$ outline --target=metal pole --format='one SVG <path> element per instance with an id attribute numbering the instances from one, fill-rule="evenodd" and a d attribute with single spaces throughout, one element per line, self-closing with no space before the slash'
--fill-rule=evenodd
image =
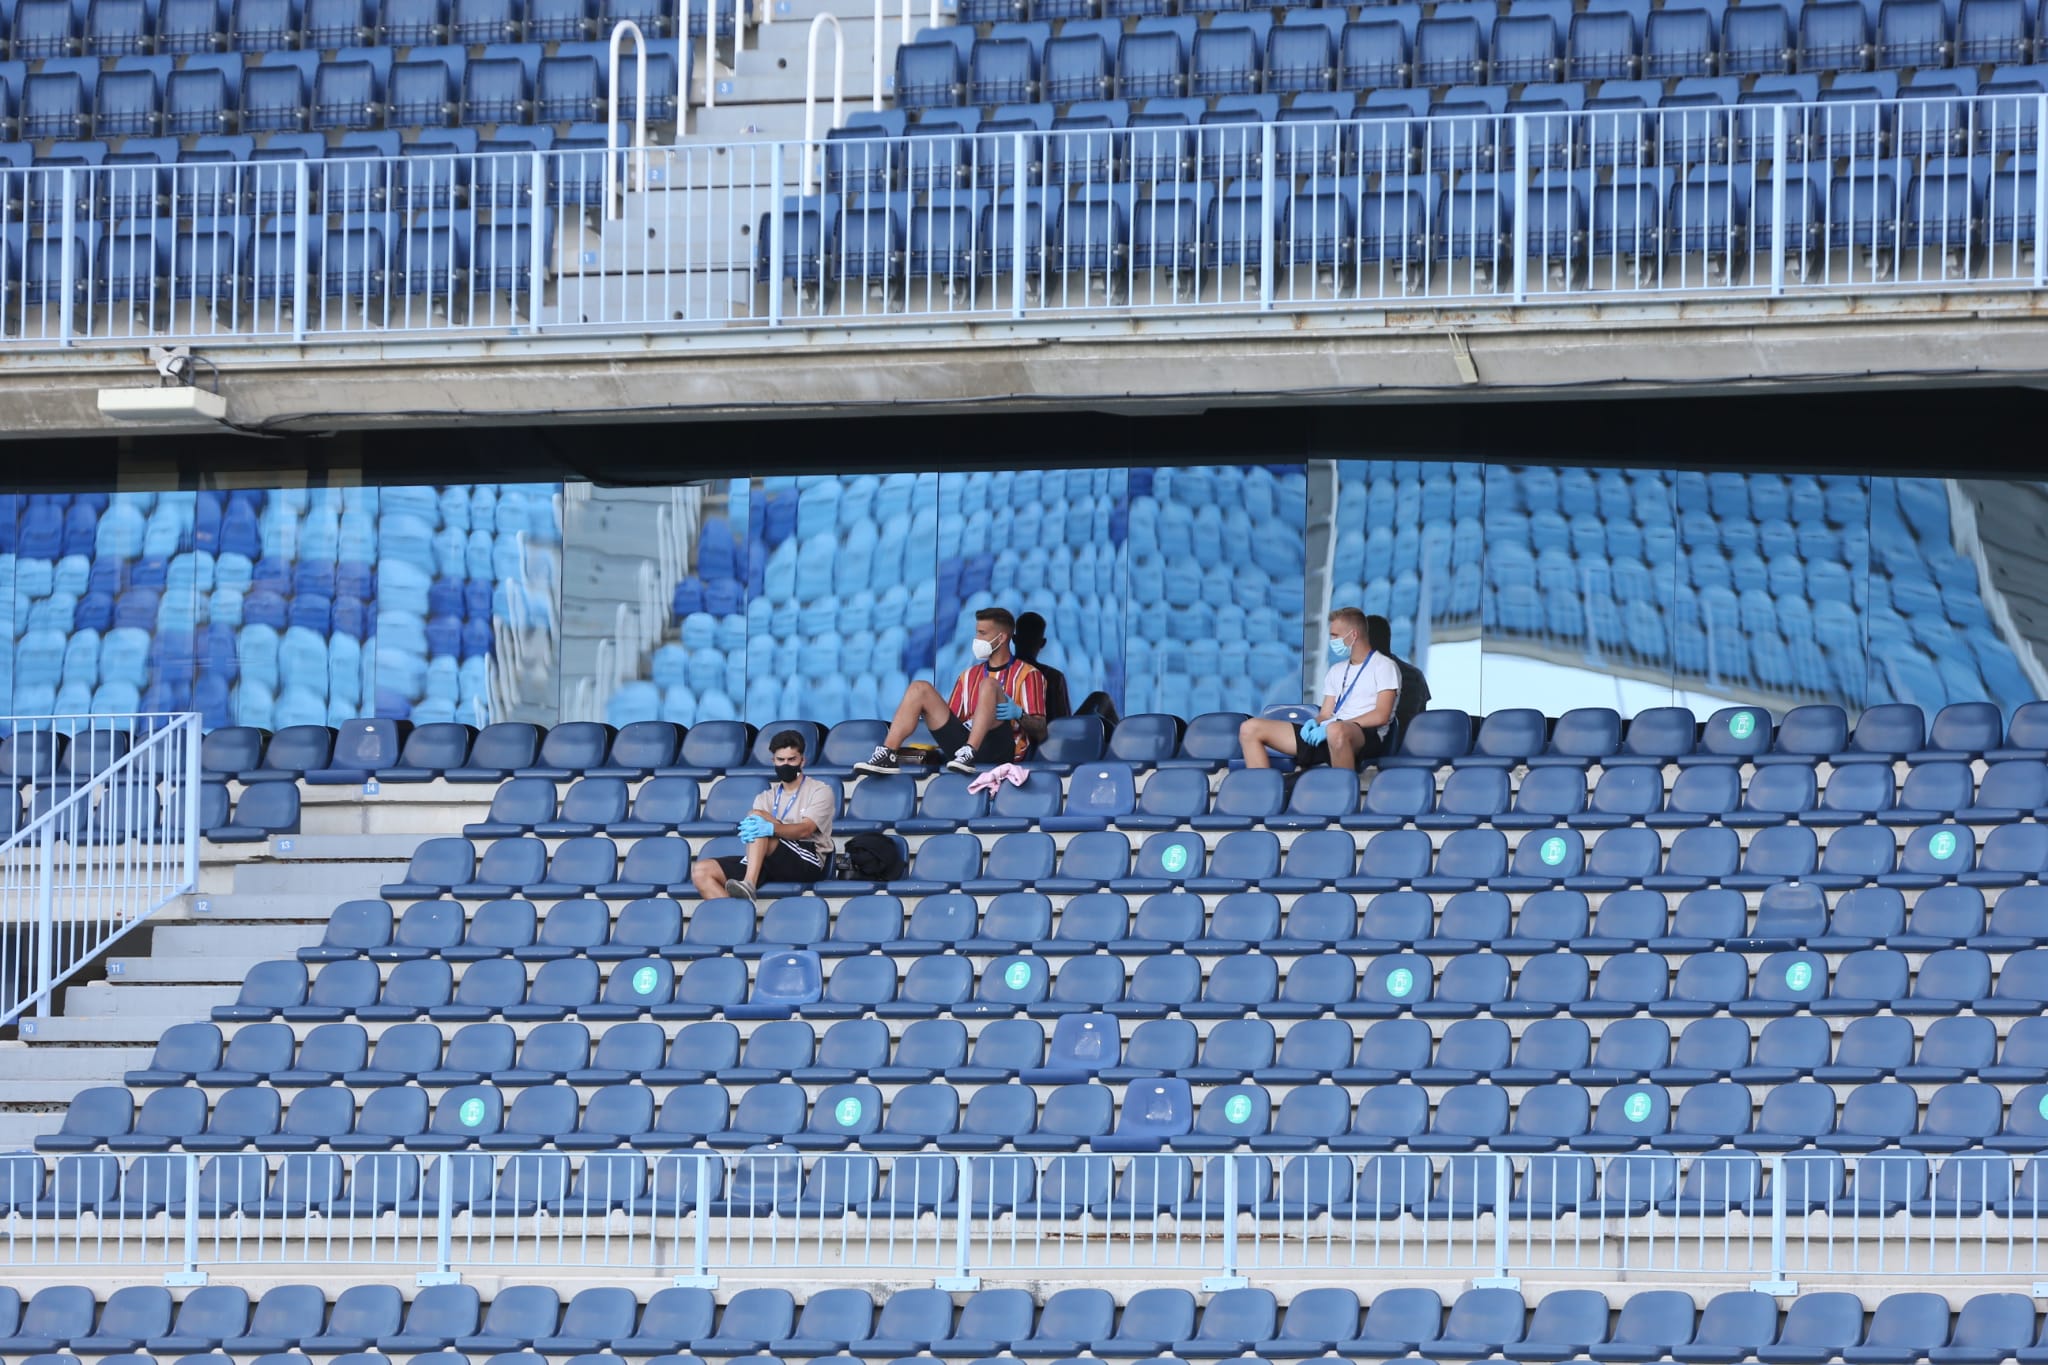
<path id="1" fill-rule="evenodd" d="M 310 167 L 306 160 L 294 162 L 294 186 L 295 190 L 292 303 L 294 341 L 303 341 L 305 334 L 307 271 L 310 255 Z"/>
<path id="2" fill-rule="evenodd" d="M 772 144 L 769 224 L 768 319 L 770 327 L 779 327 L 783 320 L 782 300 L 784 265 L 784 215 L 783 211 L 784 159 L 785 143 L 779 141 Z M 799 222 L 799 237 L 803 230 Z"/>
<path id="3" fill-rule="evenodd" d="M 1786 147 L 1785 104 L 1773 105 L 1773 120 L 1772 239 L 1770 249 L 1770 291 L 1774 297 L 1784 292 L 1784 267 Z"/>
<path id="4" fill-rule="evenodd" d="M 45 822 L 39 845 L 39 882 L 37 890 L 38 923 L 36 992 L 38 1018 L 49 1018 L 52 1011 L 55 942 L 54 931 L 55 820 Z"/>
<path id="5" fill-rule="evenodd" d="M 199 1249 L 199 1223 L 194 1208 L 199 1186 L 199 1159 L 197 1153 L 187 1153 L 183 1155 L 185 1208 L 183 1222 L 183 1243 L 181 1267 L 164 1275 L 164 1284 L 174 1286 L 199 1286 L 207 1283 L 209 1277 L 198 1269 Z"/>
<path id="6" fill-rule="evenodd" d="M 2042 250 L 2041 236 L 2044 224 L 2048 224 L 2048 168 L 2039 167 L 2039 147 L 2044 129 L 2048 129 L 2048 94 L 2043 94 L 2037 101 L 2036 121 L 2037 163 L 2034 214 L 2034 286 L 2039 289 L 2048 283 L 2048 253 Z M 2015 230 L 2015 243 L 2019 241 L 2019 234 Z M 2016 134 L 2015 143 L 2017 148 L 2020 140 Z"/>
<path id="7" fill-rule="evenodd" d="M 1259 302 L 1262 310 L 1271 311 L 1274 301 L 1274 277 L 1277 271 L 1275 256 L 1274 225 L 1276 213 L 1275 193 L 1276 187 L 1274 168 L 1275 154 L 1275 128 L 1270 122 L 1261 126 L 1261 152 L 1260 295 Z"/>
<path id="8" fill-rule="evenodd" d="M 980 1279 L 971 1273 L 971 1222 L 972 1158 L 964 1153 L 955 1156 L 957 1174 L 955 1255 L 952 1275 L 938 1277 L 935 1281 L 936 1288 L 950 1292 L 968 1292 L 980 1288 Z"/>
<path id="9" fill-rule="evenodd" d="M 452 1163 L 445 1154 L 438 1164 L 437 1196 L 435 1269 L 418 1275 L 417 1284 L 422 1287 L 459 1283 L 459 1276 L 452 1271 L 452 1220 L 453 1170 Z"/>
<path id="10" fill-rule="evenodd" d="M 537 148 L 532 154 L 530 194 L 533 203 L 528 216 L 531 224 L 529 250 L 529 323 L 536 333 L 541 327 L 542 292 L 546 275 L 547 159 Z M 640 87 L 639 106 L 643 114 L 646 103 L 644 78 Z M 516 317 L 516 288 L 514 293 L 514 308 Z"/>
<path id="11" fill-rule="evenodd" d="M 78 285 L 73 255 L 69 249 L 74 240 L 75 214 L 74 169 L 67 166 L 61 170 L 61 226 L 63 243 L 59 308 L 60 316 L 60 345 L 70 345 L 75 311 L 75 291 Z"/>
<path id="12" fill-rule="evenodd" d="M 693 1216 L 694 1221 L 691 1268 L 689 1273 L 676 1275 L 671 1282 L 677 1287 L 715 1288 L 718 1280 L 709 1273 L 709 1221 L 703 1207 L 713 1188 L 712 1157 L 706 1153 L 698 1153 L 692 1158 L 695 1168 L 695 1187 L 698 1193 L 698 1206 Z"/>
<path id="13" fill-rule="evenodd" d="M 1222 1226 L 1221 1263 L 1219 1274 L 1203 1279 L 1202 1286 L 1205 1292 L 1216 1292 L 1226 1289 L 1247 1287 L 1248 1281 L 1239 1267 L 1239 1186 L 1237 1162 L 1235 1155 L 1226 1154 L 1223 1158 L 1222 1172 L 1224 1213 Z"/>
<path id="14" fill-rule="evenodd" d="M 1026 194 L 1027 186 L 1026 134 L 1020 130 L 1014 136 L 1014 175 L 1012 232 L 1012 277 L 1011 306 L 1013 317 L 1021 319 L 1025 316 L 1027 296 L 1026 284 L 1027 206 Z M 999 182 L 995 192 L 1000 198 L 1001 188 Z"/>
<path id="15" fill-rule="evenodd" d="M 1474 1281 L 1476 1286 L 1514 1289 L 1520 1287 L 1519 1279 L 1509 1274 L 1510 1242 L 1508 1211 L 1512 1189 L 1512 1171 L 1507 1153 L 1495 1153 L 1492 1157 L 1494 1173 L 1494 1206 L 1492 1215 L 1494 1236 L 1494 1275 Z M 1477 1186 L 1476 1165 L 1473 1184 Z"/>
<path id="16" fill-rule="evenodd" d="M 182 719 L 186 729 L 185 741 L 183 806 L 184 860 L 184 881 L 187 891 L 198 891 L 199 824 L 201 805 L 201 788 L 202 736 L 200 716 L 189 714 Z"/>
<path id="17" fill-rule="evenodd" d="M 1514 122 L 1515 169 L 1513 220 L 1511 226 L 1511 249 L 1513 257 L 1513 298 L 1516 303 L 1525 302 L 1527 289 L 1527 225 L 1529 194 L 1529 172 L 1526 135 L 1527 114 L 1516 114 Z"/>
<path id="18" fill-rule="evenodd" d="M 1785 1158 L 1781 1153 L 1771 1158 L 1771 1274 L 1768 1280 L 1751 1282 L 1752 1291 L 1780 1295 L 1796 1294 L 1798 1285 L 1788 1279 L 1785 1271 L 1786 1229 L 1786 1191 Z"/>

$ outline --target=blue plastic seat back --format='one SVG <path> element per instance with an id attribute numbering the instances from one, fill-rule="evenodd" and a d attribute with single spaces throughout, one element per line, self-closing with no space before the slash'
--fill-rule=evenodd
<path id="1" fill-rule="evenodd" d="M 1233 770 L 1224 779 L 1216 793 L 1211 813 L 1217 816 L 1229 816 L 1258 822 L 1280 813 L 1284 804 L 1284 776 L 1275 769 L 1246 769 Z"/>
<path id="2" fill-rule="evenodd" d="M 1391 830 L 1376 832 L 1361 853 L 1358 872 L 1361 877 L 1387 879 L 1405 885 L 1429 873 L 1434 850 L 1428 834 L 1418 830 Z"/>
<path id="3" fill-rule="evenodd" d="M 1418 714 L 1408 721 L 1401 734 L 1398 754 L 1400 758 L 1432 766 L 1454 761 L 1473 750 L 1473 735 L 1470 715 L 1466 712 L 1450 709 L 1429 709 Z"/>
<path id="4" fill-rule="evenodd" d="M 1168 767 L 1155 770 L 1147 776 L 1144 787 L 1137 797 L 1135 813 L 1141 816 L 1167 818 L 1182 822 L 1208 811 L 1209 788 L 1206 774 L 1197 768 Z"/>

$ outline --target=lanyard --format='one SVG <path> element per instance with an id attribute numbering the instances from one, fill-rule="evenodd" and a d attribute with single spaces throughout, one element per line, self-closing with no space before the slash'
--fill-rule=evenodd
<path id="1" fill-rule="evenodd" d="M 1332 710 L 1332 718 L 1337 717 L 1356 683 L 1363 675 L 1364 669 L 1371 661 L 1376 651 L 1369 650 L 1367 658 L 1359 664 L 1356 673 L 1349 675 L 1349 679 Z"/>
<path id="2" fill-rule="evenodd" d="M 802 794 L 804 779 L 800 776 L 795 790 L 789 793 L 789 806 L 786 812 L 779 803 L 782 792 L 779 786 L 771 788 L 770 796 L 771 804 L 771 817 L 777 823 L 783 823 L 785 815 L 796 813 L 799 800 Z"/>

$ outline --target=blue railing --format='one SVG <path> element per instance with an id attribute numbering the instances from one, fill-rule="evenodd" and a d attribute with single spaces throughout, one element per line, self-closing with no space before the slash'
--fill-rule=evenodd
<path id="1" fill-rule="evenodd" d="M 269 1150 L 0 1156 L 0 1193 L 8 1200 L 4 1262 L 13 1267 L 132 1266 L 188 1281 L 214 1267 L 323 1264 L 413 1268 L 425 1282 L 517 1267 L 577 1266 L 669 1275 L 686 1285 L 764 1271 L 930 1280 L 941 1287 L 972 1288 L 984 1274 L 1126 1271 L 1189 1275 L 1215 1287 L 1300 1271 L 1434 1272 L 1512 1286 L 1521 1275 L 1564 1272 L 1635 1281 L 1710 1275 L 1790 1294 L 1803 1278 L 1964 1276 L 2033 1282 L 2041 1275 L 2042 1221 L 2048 1202 L 2035 1158 L 1981 1150 L 1934 1156 L 1899 1150 L 1845 1155 L 1834 1151 L 1250 1152 L 1220 1136 L 1187 1140 L 1191 1151 L 1049 1153 L 755 1149 L 559 1150 L 497 1132 L 489 1105 L 453 1095 L 451 1123 L 423 1141 L 437 1150 L 382 1150 L 372 1135 L 324 1140 L 308 1131 L 251 1140 Z M 974 1140 L 953 1135 L 923 1140 L 948 1149 Z M 810 1146 L 835 1138 L 819 1131 L 792 1140 Z"/>
<path id="2" fill-rule="evenodd" d="M 1475 104 L 1469 113 L 1424 115 L 1421 101 L 1368 102 L 1353 118 L 1182 126 L 1101 126 L 968 134 L 937 128 L 899 139 L 848 132 L 820 143 L 697 144 L 617 154 L 620 190 L 607 205 L 604 149 L 287 162 L 49 167 L 0 173 L 7 214 L 0 302 L 8 346 L 319 340 L 413 335 L 654 332 L 878 322 L 1534 303 L 2043 287 L 2036 228 L 2048 205 L 2036 154 L 2048 93 L 1956 95 L 1701 107 L 1519 110 Z"/>

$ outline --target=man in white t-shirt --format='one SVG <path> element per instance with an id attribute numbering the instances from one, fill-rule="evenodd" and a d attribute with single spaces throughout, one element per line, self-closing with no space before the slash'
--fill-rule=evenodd
<path id="1" fill-rule="evenodd" d="M 1370 647 L 1364 613 L 1348 606 L 1329 614 L 1329 665 L 1323 681 L 1321 705 L 1314 721 L 1298 726 L 1283 720 L 1252 718 L 1240 725 L 1240 737 L 1245 764 L 1250 768 L 1270 767 L 1269 750 L 1294 757 L 1298 767 L 1304 769 L 1326 763 L 1339 768 L 1356 769 L 1361 759 L 1377 758 L 1383 751 L 1399 699 L 1400 669 L 1389 655 Z"/>

